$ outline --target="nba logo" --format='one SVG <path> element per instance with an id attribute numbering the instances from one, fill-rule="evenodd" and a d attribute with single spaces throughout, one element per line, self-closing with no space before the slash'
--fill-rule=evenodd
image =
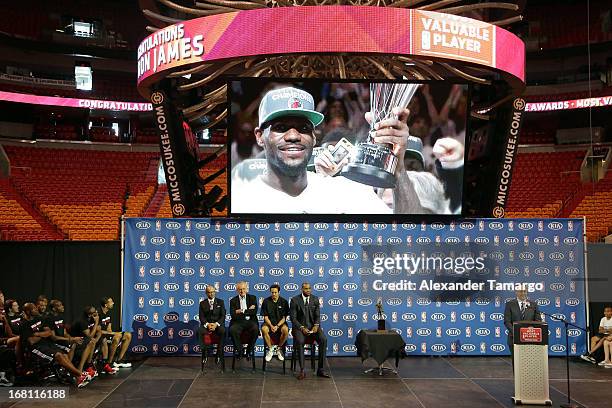
<path id="1" fill-rule="evenodd" d="M 348 298 L 347 303 L 349 308 L 352 308 L 353 306 L 353 297 L 351 296 L 349 297 Z"/>
<path id="2" fill-rule="evenodd" d="M 189 291 L 189 286 L 190 286 L 188 281 L 185 281 L 184 284 L 184 292 L 188 293 Z"/>
<path id="3" fill-rule="evenodd" d="M 573 231 L 573 221 L 569 220 L 571 221 L 568 221 L 568 231 L 571 232 Z"/>
<path id="4" fill-rule="evenodd" d="M 338 312 L 333 312 L 333 321 L 334 323 L 338 323 L 339 317 Z"/>
<path id="5" fill-rule="evenodd" d="M 156 251 L 155 252 L 155 261 L 158 262 L 159 262 L 161 257 L 160 255 L 160 251 L 158 250 Z"/>
<path id="6" fill-rule="evenodd" d="M 394 221 L 392 223 L 392 231 L 397 231 L 397 223 L 398 222 Z"/>
<path id="7" fill-rule="evenodd" d="M 246 221 L 245 224 L 245 231 L 250 231 L 250 221 Z"/>
<path id="8" fill-rule="evenodd" d="M 362 254 L 362 260 L 363 262 L 367 262 L 369 259 L 368 253 L 365 251 L 363 251 Z"/>
<path id="9" fill-rule="evenodd" d="M 421 225 L 421 231 L 426 231 L 426 226 L 427 226 L 424 220 L 423 222 L 422 220 Z"/>
<path id="10" fill-rule="evenodd" d="M 406 329 L 406 333 L 407 337 L 411 338 L 413 334 L 413 330 L 412 327 L 407 327 Z"/>
<path id="11" fill-rule="evenodd" d="M 259 277 L 264 277 L 265 275 L 265 270 L 264 266 L 260 266 L 259 269 Z"/>
<path id="12" fill-rule="evenodd" d="M 485 342 L 481 342 L 480 345 L 480 352 L 482 353 L 486 353 L 486 344 Z"/>
<path id="13" fill-rule="evenodd" d="M 156 231 L 160 231 L 161 229 L 161 222 L 162 221 L 158 220 L 156 222 Z"/>
<path id="14" fill-rule="evenodd" d="M 250 251 L 248 250 L 244 252 L 244 260 L 245 262 L 249 262 L 250 260 Z"/>
<path id="15" fill-rule="evenodd" d="M 576 343 L 571 343 L 571 352 L 572 354 L 576 354 L 577 350 L 577 348 Z"/>
<path id="16" fill-rule="evenodd" d="M 175 303 L 175 299 L 174 297 L 170 297 L 169 300 L 169 306 L 170 308 L 174 308 Z"/>
<path id="17" fill-rule="evenodd" d="M 323 236 L 319 236 L 319 246 L 322 247 L 325 245 L 325 241 Z"/>
<path id="18" fill-rule="evenodd" d="M 479 221 L 479 229 L 480 231 L 484 231 L 484 228 L 485 224 L 483 220 Z"/>
<path id="19" fill-rule="evenodd" d="M 421 351 L 422 353 L 426 353 L 427 351 L 427 346 L 426 342 L 422 342 L 421 345 Z"/>
<path id="20" fill-rule="evenodd" d="M 455 231 L 455 225 L 456 227 L 455 221 L 451 221 L 450 224 L 450 231 Z"/>
<path id="21" fill-rule="evenodd" d="M 398 312 L 394 311 L 392 313 L 392 322 L 397 322 L 397 313 Z"/>
<path id="22" fill-rule="evenodd" d="M 377 244 L 377 245 L 381 246 L 383 244 L 383 240 L 381 235 L 378 235 L 376 240 Z"/>
<path id="23" fill-rule="evenodd" d="M 525 247 L 528 247 L 529 245 L 529 237 L 526 235 L 525 234 L 523 241 Z"/>
<path id="24" fill-rule="evenodd" d="M 263 297 L 259 297 L 258 304 L 259 302 L 259 307 L 261 307 L 263 303 L 264 298 Z"/>
<path id="25" fill-rule="evenodd" d="M 435 242 L 439 247 L 439 245 L 441 242 L 441 237 L 438 235 L 437 234 L 435 238 Z"/>
<path id="26" fill-rule="evenodd" d="M 279 222 L 275 222 L 275 231 L 280 231 L 280 224 Z"/>
<path id="27" fill-rule="evenodd" d="M 323 266 L 319 266 L 318 272 L 319 276 L 319 277 L 323 277 L 324 275 L 324 268 Z"/>
<path id="28" fill-rule="evenodd" d="M 265 246 L 265 238 L 262 234 L 259 239 L 259 243 L 261 247 Z"/>
<path id="29" fill-rule="evenodd" d="M 352 247 L 353 245 L 354 239 L 352 235 L 348 237 L 348 246 Z"/>
<path id="30" fill-rule="evenodd" d="M 499 338 L 501 334 L 501 330 L 499 326 L 496 326 L 495 329 L 495 337 Z"/>
<path id="31" fill-rule="evenodd" d="M 555 334 L 557 339 L 561 338 L 561 328 L 559 327 L 558 326 L 555 330 Z"/>
<path id="32" fill-rule="evenodd" d="M 456 311 L 451 311 L 450 315 L 450 319 L 452 323 L 456 322 Z"/>
<path id="33" fill-rule="evenodd" d="M 235 268 L 234 266 L 230 266 L 229 271 L 229 275 L 230 277 L 234 277 L 235 275 Z"/>
<path id="34" fill-rule="evenodd" d="M 465 303 L 466 307 L 470 307 L 471 301 L 471 297 L 469 296 L 468 295 L 465 299 Z"/>
<path id="35" fill-rule="evenodd" d="M 569 259 L 570 262 L 574 262 L 574 251 L 569 251 L 568 255 Z"/>
<path id="36" fill-rule="evenodd" d="M 576 284 L 575 281 L 571 281 L 570 284 L 570 292 L 575 292 L 576 288 Z"/>
<path id="37" fill-rule="evenodd" d="M 206 236 L 200 236 L 200 246 L 205 246 L 206 244 Z"/>
<path id="38" fill-rule="evenodd" d="M 173 339 L 174 335 L 174 328 L 170 327 L 169 329 L 168 327 L 168 339 Z"/>
<path id="39" fill-rule="evenodd" d="M 156 325 L 159 321 L 159 314 L 158 312 L 154 312 L 153 315 L 153 321 Z"/>
<path id="40" fill-rule="evenodd" d="M 187 354 L 189 351 L 189 345 L 185 343 L 184 345 L 183 343 L 183 353 Z"/>
<path id="41" fill-rule="evenodd" d="M 510 261 L 514 261 L 514 251 L 510 251 L 509 254 L 509 259 Z"/>
<path id="42" fill-rule="evenodd" d="M 408 296 L 406 300 L 407 307 L 412 307 L 413 302 L 412 300 L 412 296 Z"/>
<path id="43" fill-rule="evenodd" d="M 495 307 L 500 307 L 501 303 L 501 301 L 500 296 L 496 296 L 495 299 Z"/>
<path id="44" fill-rule="evenodd" d="M 469 244 L 470 242 L 470 236 L 468 235 L 467 234 L 464 238 L 464 242 L 465 244 Z"/>
<path id="45" fill-rule="evenodd" d="M 320 297 L 319 300 L 319 306 L 322 307 L 323 307 L 324 302 L 324 298 L 322 297 Z"/>
<path id="46" fill-rule="evenodd" d="M 145 235 L 141 235 L 140 240 L 140 244 L 141 246 L 145 246 L 146 244 L 146 237 Z"/>
<path id="47" fill-rule="evenodd" d="M 555 297 L 555 306 L 558 308 L 562 307 L 561 306 L 561 301 L 559 296 Z"/>
<path id="48" fill-rule="evenodd" d="M 230 246 L 234 247 L 236 243 L 236 239 L 234 235 L 230 236 Z"/>
<path id="49" fill-rule="evenodd" d="M 214 287 L 215 287 L 215 291 L 218 292 L 220 291 L 220 282 L 216 281 L 218 282 L 215 282 Z"/>
<path id="50" fill-rule="evenodd" d="M 362 315 L 362 321 L 363 323 L 367 323 L 368 321 L 368 314 L 367 312 L 363 312 Z"/>
<path id="51" fill-rule="evenodd" d="M 145 273 L 145 269 L 144 265 L 143 265 L 139 267 L 139 275 L 140 277 L 144 277 Z"/>
<path id="52" fill-rule="evenodd" d="M 160 290 L 160 283 L 161 282 L 157 281 L 155 282 L 154 283 L 154 292 L 159 292 Z"/>
<path id="53" fill-rule="evenodd" d="M 406 239 L 407 246 L 410 246 L 408 247 L 412 246 L 412 236 L 407 236 Z"/>
<path id="54" fill-rule="evenodd" d="M 362 225 L 363 232 L 364 231 L 368 231 L 368 223 L 369 222 L 365 221 L 364 222 Z"/>
<path id="55" fill-rule="evenodd" d="M 576 312 L 572 311 L 570 314 L 570 319 L 571 323 L 575 323 L 576 321 Z"/>
<path id="56" fill-rule="evenodd" d="M 367 292 L 368 290 L 368 282 L 366 281 L 365 280 L 362 284 L 362 292 Z"/>
<path id="57" fill-rule="evenodd" d="M 538 224 L 538 231 L 543 231 L 543 221 L 539 221 Z"/>
<path id="58" fill-rule="evenodd" d="M 437 300 L 439 301 L 436 301 L 436 306 L 437 308 L 441 307 L 441 301 Z"/>
<path id="59" fill-rule="evenodd" d="M 139 308 L 144 308 L 144 297 L 139 297 L 138 300 L 138 304 Z"/>
<path id="60" fill-rule="evenodd" d="M 494 238 L 494 244 L 495 246 L 499 246 L 499 236 L 495 235 Z"/>
<path id="61" fill-rule="evenodd" d="M 525 277 L 529 277 L 530 272 L 529 267 L 530 266 L 525 266 L 524 269 L 524 275 Z"/>
<path id="62" fill-rule="evenodd" d="M 348 338 L 353 338 L 353 327 L 348 327 L 347 331 L 348 333 Z"/>
<path id="63" fill-rule="evenodd" d="M 304 262 L 308 262 L 309 260 L 309 251 L 304 251 L 304 256 L 303 254 Z"/>
<path id="64" fill-rule="evenodd" d="M 508 223 L 509 231 L 513 231 L 513 227 L 514 225 L 513 221 L 509 221 Z"/>
<path id="65" fill-rule="evenodd" d="M 189 321 L 189 313 L 187 312 L 185 312 L 183 316 L 183 319 L 184 323 L 188 323 Z"/>
<path id="66" fill-rule="evenodd" d="M 309 231 L 309 222 L 305 222 L 307 223 L 304 223 L 304 231 L 307 232 Z"/>
<path id="67" fill-rule="evenodd" d="M 427 315 L 426 311 L 422 311 L 421 314 L 421 322 L 426 322 L 427 320 Z"/>
<path id="68" fill-rule="evenodd" d="M 186 231 L 190 231 L 191 229 L 191 221 L 189 220 L 187 220 L 185 225 L 186 229 Z"/>
<path id="69" fill-rule="evenodd" d="M 455 342 L 452 342 L 450 346 L 451 352 L 452 353 L 456 353 L 457 351 L 457 342 L 453 341 Z"/>
<path id="70" fill-rule="evenodd" d="M 176 244 L 176 236 L 174 235 L 173 234 L 170 238 L 170 244 L 171 246 L 175 246 Z"/>
<path id="71" fill-rule="evenodd" d="M 220 251 L 216 250 L 218 251 L 215 251 L 215 262 L 220 262 L 221 256 Z"/>
<path id="72" fill-rule="evenodd" d="M 353 277 L 353 266 L 349 266 L 348 269 L 348 277 Z"/>
<path id="73" fill-rule="evenodd" d="M 176 268 L 175 266 L 171 266 L 169 272 L 170 277 L 175 277 L 176 273 Z"/>
<path id="74" fill-rule="evenodd" d="M 280 258 L 280 254 L 279 251 L 275 251 L 274 254 L 274 260 L 275 262 L 279 262 Z"/>
<path id="75" fill-rule="evenodd" d="M 290 247 L 293 247 L 295 243 L 295 238 L 292 234 L 289 238 L 289 243 Z"/>
<path id="76" fill-rule="evenodd" d="M 338 222 L 334 222 L 333 226 L 334 230 L 334 231 L 338 231 L 339 229 L 339 224 Z"/>
<path id="77" fill-rule="evenodd" d="M 442 335 L 442 328 L 438 326 L 437 328 L 436 326 L 436 337 L 440 338 Z"/>
<path id="78" fill-rule="evenodd" d="M 159 345 L 157 344 L 153 344 L 152 349 L 154 354 L 157 354 L 159 349 Z"/>
<path id="79" fill-rule="evenodd" d="M 204 266 L 200 266 L 199 271 L 199 276 L 203 278 L 204 276 L 205 278 L 205 268 Z"/>
<path id="80" fill-rule="evenodd" d="M 336 281 L 334 281 L 333 286 L 333 292 L 338 292 L 339 287 L 339 283 Z"/>
<path id="81" fill-rule="evenodd" d="M 465 336 L 467 337 L 471 337 L 471 327 L 469 326 L 468 325 L 465 329 Z"/>
<path id="82" fill-rule="evenodd" d="M 338 251 L 334 251 L 333 256 L 333 260 L 334 262 L 338 262 L 339 260 L 339 253 Z"/>
<path id="83" fill-rule="evenodd" d="M 188 250 L 186 251 L 185 252 L 185 256 L 184 254 L 185 260 L 186 262 L 190 262 L 190 251 Z"/>
<path id="84" fill-rule="evenodd" d="M 338 343 L 333 343 L 333 353 L 336 354 L 338 353 L 339 347 Z"/>
<path id="85" fill-rule="evenodd" d="M 486 319 L 486 315 L 485 311 L 481 311 L 480 314 L 480 322 L 484 323 Z"/>
<path id="86" fill-rule="evenodd" d="M 560 236 L 556 235 L 554 237 L 554 246 L 559 246 L 559 237 Z"/>
<path id="87" fill-rule="evenodd" d="M 215 224 L 215 231 L 219 231 L 221 230 L 221 226 L 219 221 L 218 220 Z"/>
<path id="88" fill-rule="evenodd" d="M 294 266 L 290 266 L 289 269 L 289 277 L 292 278 L 294 277 L 295 272 L 295 268 Z"/>
<path id="89" fill-rule="evenodd" d="M 138 328 L 138 329 L 137 333 L 138 339 L 143 339 L 144 335 L 144 331 L 143 328 Z"/>
<path id="90" fill-rule="evenodd" d="M 544 251 L 539 251 L 539 261 L 542 262 L 545 260 L 545 256 Z"/>

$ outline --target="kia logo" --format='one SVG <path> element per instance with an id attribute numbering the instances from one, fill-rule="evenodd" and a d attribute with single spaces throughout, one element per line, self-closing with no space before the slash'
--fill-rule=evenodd
<path id="1" fill-rule="evenodd" d="M 475 314 L 471 313 L 462 313 L 461 316 L 460 316 L 463 321 L 470 321 L 475 319 Z"/>
<path id="2" fill-rule="evenodd" d="M 226 224 L 226 229 L 231 230 L 235 230 L 239 228 L 241 226 L 238 223 L 234 222 L 230 222 Z"/>
<path id="3" fill-rule="evenodd" d="M 372 239 L 368 237 L 360 237 L 357 242 L 361 245 L 364 246 L 370 245 L 372 243 Z"/>
<path id="4" fill-rule="evenodd" d="M 178 351 L 178 347 L 175 345 L 167 345 L 162 348 L 162 350 L 166 353 L 175 353 Z"/>
<path id="5" fill-rule="evenodd" d="M 170 252 L 165 254 L 165 258 L 168 260 L 178 260 L 180 257 L 179 253 L 175 252 Z"/>
<path id="6" fill-rule="evenodd" d="M 431 300 L 427 298 L 418 298 L 416 301 L 417 305 L 424 306 L 431 304 Z"/>
<path id="7" fill-rule="evenodd" d="M 164 289 L 167 291 L 175 291 L 179 289 L 180 285 L 177 283 L 167 283 L 164 285 Z"/>
<path id="8" fill-rule="evenodd" d="M 137 229 L 148 229 L 151 227 L 151 223 L 146 221 L 140 221 L 135 224 Z"/>
<path id="9" fill-rule="evenodd" d="M 269 229 L 270 225 L 267 223 L 256 223 L 255 226 L 256 229 L 261 230 L 265 230 Z"/>
<path id="10" fill-rule="evenodd" d="M 402 241 L 401 238 L 397 237 L 390 237 L 387 239 L 387 243 L 391 245 L 396 245 L 401 244 Z"/>
<path id="11" fill-rule="evenodd" d="M 164 316 L 163 320 L 166 322 L 170 323 L 171 322 L 175 322 L 179 320 L 178 314 L 174 313 L 169 313 L 165 315 Z"/>
<path id="12" fill-rule="evenodd" d="M 179 272 L 181 275 L 186 276 L 190 276 L 195 274 L 195 270 L 192 268 L 181 268 Z"/>
<path id="13" fill-rule="evenodd" d="M 563 283 L 553 283 L 550 285 L 550 289 L 553 291 L 560 291 L 564 290 L 565 286 Z"/>
<path id="14" fill-rule="evenodd" d="M 327 223 L 315 223 L 314 225 L 314 229 L 319 230 L 326 230 L 330 227 L 329 226 Z"/>
<path id="15" fill-rule="evenodd" d="M 324 253 L 317 253 L 312 257 L 316 260 L 323 261 L 328 259 L 328 254 Z"/>
<path id="16" fill-rule="evenodd" d="M 536 303 L 540 306 L 546 306 L 550 304 L 550 299 L 546 298 L 538 298 L 536 301 Z"/>
<path id="17" fill-rule="evenodd" d="M 308 246 L 314 244 L 315 240 L 313 238 L 309 237 L 304 237 L 299 240 L 300 244 L 304 246 Z"/>
<path id="18" fill-rule="evenodd" d="M 487 328 L 479 328 L 475 330 L 475 334 L 479 336 L 486 336 L 490 335 L 490 330 Z"/>
<path id="19" fill-rule="evenodd" d="M 184 299 L 180 299 L 179 304 L 180 306 L 184 307 L 188 307 L 194 305 L 194 300 L 189 298 L 182 298 Z"/>
<path id="20" fill-rule="evenodd" d="M 530 252 L 522 252 L 521 254 L 520 252 L 519 258 L 522 260 L 531 260 L 534 258 L 534 254 Z"/>
<path id="21" fill-rule="evenodd" d="M 444 313 L 435 313 L 431 315 L 431 319 L 435 321 L 440 321 L 445 320 L 446 316 Z"/>
<path id="22" fill-rule="evenodd" d="M 269 241 L 271 245 L 276 245 L 276 246 L 285 244 L 284 243 L 284 239 L 280 237 L 275 237 L 271 238 L 270 241 Z"/>
<path id="23" fill-rule="evenodd" d="M 247 246 L 252 245 L 255 243 L 255 239 L 251 237 L 244 237 L 240 239 L 241 246 L 242 245 Z"/>
<path id="24" fill-rule="evenodd" d="M 292 222 L 294 223 L 285 223 L 285 225 L 284 225 L 286 230 L 296 230 L 298 229 L 300 225 L 298 223 Z"/>
<path id="25" fill-rule="evenodd" d="M 210 254 L 202 252 L 199 252 L 194 255 L 194 257 L 195 259 L 201 261 L 205 261 L 209 259 L 210 259 Z"/>
<path id="26" fill-rule="evenodd" d="M 501 260 L 505 257 L 504 256 L 501 252 L 497 251 L 499 252 L 494 252 L 490 254 L 490 258 L 494 260 Z"/>
<path id="27" fill-rule="evenodd" d="M 265 283 L 258 283 L 253 286 L 253 288 L 257 291 L 265 291 L 269 290 L 269 285 Z"/>
<path id="28" fill-rule="evenodd" d="M 357 289 L 358 287 L 359 286 L 355 283 L 351 282 L 347 283 L 346 282 L 343 286 L 343 289 L 346 291 L 353 291 Z"/>
<path id="29" fill-rule="evenodd" d="M 556 313 L 551 316 L 554 316 L 558 321 L 565 320 L 566 316 L 564 314 L 560 313 Z"/>
<path id="30" fill-rule="evenodd" d="M 538 237 L 534 239 L 533 242 L 538 245 L 545 245 L 549 243 L 549 239 L 545 237 Z"/>
<path id="31" fill-rule="evenodd" d="M 446 301 L 445 303 L 450 306 L 455 306 L 460 304 L 460 301 L 456 300 L 449 300 L 451 301 Z"/>
<path id="32" fill-rule="evenodd" d="M 192 237 L 184 237 L 179 241 L 184 245 L 192 245 L 195 243 L 195 239 Z"/>
<path id="33" fill-rule="evenodd" d="M 461 334 L 461 330 L 457 328 L 450 328 L 446 330 L 446 334 L 449 336 L 458 336 Z"/>
<path id="34" fill-rule="evenodd" d="M 413 223 L 403 223 L 402 226 L 403 229 L 409 230 L 416 229 L 417 227 L 417 225 Z"/>
<path id="35" fill-rule="evenodd" d="M 358 228 L 358 224 L 356 223 L 345 223 L 344 225 L 344 229 L 347 230 L 354 230 Z"/>
<path id="36" fill-rule="evenodd" d="M 177 222 L 167 222 L 166 225 L 166 229 L 174 230 L 179 229 L 181 225 Z"/>
<path id="37" fill-rule="evenodd" d="M 568 336 L 573 337 L 579 337 L 581 335 L 581 331 L 577 329 L 575 329 L 570 328 L 567 332 Z"/>
<path id="38" fill-rule="evenodd" d="M 149 300 L 149 305 L 152 306 L 162 306 L 164 303 L 163 299 L 158 298 L 154 298 Z"/>
<path id="39" fill-rule="evenodd" d="M 313 285 L 313 289 L 317 291 L 324 291 L 328 289 L 328 285 L 325 283 L 317 283 Z"/>
<path id="40" fill-rule="evenodd" d="M 139 322 L 145 322 L 148 320 L 148 316 L 144 314 L 136 314 L 135 316 L 134 314 L 133 320 Z"/>
<path id="41" fill-rule="evenodd" d="M 461 222 L 459 225 L 460 228 L 466 230 L 470 230 L 474 228 L 474 224 L 471 222 Z"/>
<path id="42" fill-rule="evenodd" d="M 210 239 L 210 243 L 213 245 L 222 245 L 225 243 L 225 239 L 222 237 L 214 237 Z"/>
<path id="43" fill-rule="evenodd" d="M 559 230 L 563 228 L 563 225 L 559 222 L 551 222 L 548 224 L 548 228 L 551 230 Z"/>
<path id="44" fill-rule="evenodd" d="M 360 257 L 354 252 L 346 252 L 348 253 L 344 254 L 344 259 L 346 259 L 348 261 L 353 261 Z"/>
<path id="45" fill-rule="evenodd" d="M 459 238 L 455 237 L 447 237 L 445 240 L 446 243 L 455 244 L 460 242 Z"/>
<path id="46" fill-rule="evenodd" d="M 567 245 L 574 245 L 578 243 L 578 239 L 574 237 L 567 237 L 562 241 Z"/>
<path id="47" fill-rule="evenodd" d="M 235 291 L 236 287 L 234 283 L 228 283 L 224 285 L 224 289 L 227 291 Z"/>
<path id="48" fill-rule="evenodd" d="M 162 237 L 155 237 L 151 238 L 150 242 L 155 245 L 160 245 L 164 244 L 166 240 Z"/>
<path id="49" fill-rule="evenodd" d="M 358 316 L 356 314 L 352 313 L 348 313 L 343 315 L 343 320 L 349 322 L 353 322 L 357 320 L 358 318 Z"/>
<path id="50" fill-rule="evenodd" d="M 524 230 L 529 230 L 533 229 L 533 223 L 529 222 L 520 222 L 518 225 L 519 229 Z"/>
<path id="51" fill-rule="evenodd" d="M 205 291 L 207 286 L 206 284 L 202 283 L 198 283 L 193 286 L 193 287 L 195 291 Z"/>
<path id="52" fill-rule="evenodd" d="M 487 244 L 489 243 L 489 239 L 486 237 L 476 237 L 475 239 L 474 237 L 474 242 L 478 244 Z"/>
<path id="53" fill-rule="evenodd" d="M 401 304 L 402 303 L 402 299 L 398 298 L 389 298 L 391 299 L 387 299 L 386 303 L 391 306 L 396 306 Z"/>
<path id="54" fill-rule="evenodd" d="M 417 346 L 413 344 L 406 344 L 405 349 L 405 350 L 407 353 L 416 351 L 417 350 Z"/>
<path id="55" fill-rule="evenodd" d="M 480 306 L 484 306 L 490 304 L 490 299 L 481 297 L 480 297 L 475 300 L 475 303 Z"/>
<path id="56" fill-rule="evenodd" d="M 518 268 L 514 267 L 509 267 L 505 269 L 504 273 L 507 275 L 511 276 L 515 276 L 519 274 L 520 272 Z"/>
<path id="57" fill-rule="evenodd" d="M 491 313 L 490 315 L 490 319 L 494 321 L 502 321 L 504 319 L 504 315 L 501 313 Z"/>
<path id="58" fill-rule="evenodd" d="M 361 275 L 370 275 L 372 273 L 372 269 L 370 268 L 359 268 L 358 270 L 358 274 Z"/>
<path id="59" fill-rule="evenodd" d="M 471 344 L 464 344 L 462 345 L 461 346 L 461 350 L 464 352 L 471 352 L 475 351 L 476 347 L 475 345 Z"/>
<path id="60" fill-rule="evenodd" d="M 280 276 L 284 274 L 284 269 L 280 268 L 272 268 L 271 270 L 270 268 L 269 274 L 272 276 Z"/>
<path id="61" fill-rule="evenodd" d="M 311 268 L 301 268 L 298 273 L 302 276 L 310 276 L 314 274 L 314 270 Z"/>
<path id="62" fill-rule="evenodd" d="M 430 223 L 430 227 L 435 230 L 440 230 L 444 228 L 445 226 L 445 225 L 439 222 L 435 222 L 431 224 Z"/>
<path id="63" fill-rule="evenodd" d="M 427 336 L 431 335 L 431 330 L 427 328 L 420 328 L 416 330 L 416 334 L 420 336 Z"/>
<path id="64" fill-rule="evenodd" d="M 564 257 L 563 253 L 559 252 L 554 252 L 549 255 L 549 258 L 552 260 L 560 260 L 564 259 Z"/>
<path id="65" fill-rule="evenodd" d="M 373 222 L 372 227 L 377 230 L 382 230 L 386 229 L 387 225 L 382 223 L 374 223 Z"/>
<path id="66" fill-rule="evenodd" d="M 502 352 L 504 351 L 506 347 L 502 344 L 494 344 L 490 346 L 490 350 L 494 352 Z"/>
<path id="67" fill-rule="evenodd" d="M 284 259 L 290 261 L 294 261 L 298 259 L 299 257 L 300 256 L 296 253 L 287 253 L 284 255 Z"/>
<path id="68" fill-rule="evenodd" d="M 149 285 L 146 283 L 137 283 L 134 285 L 134 289 L 137 291 L 145 291 L 149 289 Z"/>
<path id="69" fill-rule="evenodd" d="M 188 338 L 192 337 L 194 334 L 193 330 L 187 329 L 183 329 L 178 332 L 179 337 Z"/>
<path id="70" fill-rule="evenodd" d="M 267 253 L 261 252 L 254 254 L 254 259 L 260 261 L 264 261 L 269 259 L 269 254 Z"/>
<path id="71" fill-rule="evenodd" d="M 431 346 L 431 350 L 434 352 L 442 352 L 446 350 L 446 346 L 442 344 L 434 344 Z"/>
<path id="72" fill-rule="evenodd" d="M 147 333 L 149 337 L 156 338 L 163 336 L 163 332 L 162 330 L 158 330 L 152 329 L 153 330 L 149 330 L 148 333 Z"/>
<path id="73" fill-rule="evenodd" d="M 574 276 L 578 275 L 579 271 L 578 268 L 572 267 L 570 267 L 565 269 L 565 274 L 569 276 Z"/>
<path id="74" fill-rule="evenodd" d="M 566 305 L 571 306 L 575 306 L 579 304 L 580 304 L 580 300 L 576 298 L 570 298 L 565 301 Z"/>
<path id="75" fill-rule="evenodd" d="M 508 245 L 516 245 L 519 241 L 519 239 L 515 237 L 507 237 L 504 239 L 504 243 Z"/>
<path id="76" fill-rule="evenodd" d="M 343 300 L 339 298 L 333 298 L 328 300 L 328 304 L 331 306 L 339 306 L 343 304 Z"/>
<path id="77" fill-rule="evenodd" d="M 376 258 L 386 258 L 386 254 L 383 252 L 376 252 L 373 256 L 374 260 Z"/>
<path id="78" fill-rule="evenodd" d="M 544 267 L 539 267 L 534 270 L 534 272 L 535 274 L 540 275 L 547 275 L 551 272 L 550 271 L 548 268 Z"/>
<path id="79" fill-rule="evenodd" d="M 342 330 L 338 329 L 330 329 L 332 330 L 328 330 L 328 335 L 331 337 L 338 337 L 342 336 L 343 332 Z"/>
<path id="80" fill-rule="evenodd" d="M 220 268 L 213 268 L 209 270 L 209 273 L 214 276 L 220 276 L 224 274 L 225 273 L 224 269 Z"/>
<path id="81" fill-rule="evenodd" d="M 241 256 L 237 253 L 235 252 L 232 252 L 225 254 L 225 259 L 230 261 L 234 261 L 239 259 L 240 257 Z"/>
<path id="82" fill-rule="evenodd" d="M 287 291 L 297 291 L 298 289 L 298 285 L 294 283 L 288 283 L 284 285 L 284 290 Z"/>
<path id="83" fill-rule="evenodd" d="M 328 315 L 323 313 L 320 316 L 321 323 L 322 322 L 324 322 L 328 320 Z"/>
<path id="84" fill-rule="evenodd" d="M 426 244 L 431 243 L 431 239 L 427 237 L 420 237 L 416 239 L 416 242 L 419 244 Z"/>
<path id="85" fill-rule="evenodd" d="M 347 345 L 343 346 L 343 351 L 349 353 L 353 353 L 357 351 L 356 346 L 352 345 Z"/>
<path id="86" fill-rule="evenodd" d="M 566 348 L 564 345 L 559 344 L 555 344 L 550 346 L 550 350 L 553 352 L 558 353 L 565 352 Z"/>
<path id="87" fill-rule="evenodd" d="M 402 320 L 409 322 L 415 321 L 417 317 L 416 314 L 412 313 L 404 313 L 402 316 Z"/>
<path id="88" fill-rule="evenodd" d="M 131 350 L 135 353 L 144 353 L 148 350 L 146 346 L 142 345 L 135 345 L 137 346 L 133 346 Z"/>
<path id="89" fill-rule="evenodd" d="M 195 224 L 195 228 L 199 230 L 208 230 L 210 227 L 211 226 L 210 223 L 204 222 L 198 222 L 196 223 Z"/>
<path id="90" fill-rule="evenodd" d="M 134 258 L 138 260 L 146 260 L 150 258 L 150 254 L 146 252 L 139 252 L 135 254 L 134 253 Z"/>
<path id="91" fill-rule="evenodd" d="M 329 244 L 334 245 L 339 245 L 343 244 L 343 239 L 339 237 L 334 237 L 330 239 L 329 240 Z"/>
<path id="92" fill-rule="evenodd" d="M 493 230 L 499 230 L 503 228 L 503 224 L 499 222 L 490 222 L 489 224 L 489 228 Z"/>
<path id="93" fill-rule="evenodd" d="M 156 276 L 163 275 L 165 272 L 166 271 L 162 268 L 151 268 L 149 271 L 150 274 L 154 276 Z"/>
<path id="94" fill-rule="evenodd" d="M 372 299 L 368 298 L 360 298 L 357 303 L 361 306 L 368 306 L 372 304 L 373 303 Z"/>

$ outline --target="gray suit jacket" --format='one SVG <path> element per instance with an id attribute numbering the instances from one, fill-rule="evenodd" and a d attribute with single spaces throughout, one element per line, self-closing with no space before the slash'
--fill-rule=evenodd
<path id="1" fill-rule="evenodd" d="M 508 344 L 511 345 L 513 341 L 513 323 L 520 321 L 541 321 L 541 315 L 535 302 L 528 300 L 528 305 L 525 310 L 524 317 L 521 314 L 520 308 L 517 298 L 509 301 L 505 303 L 504 320 L 504 324 L 508 331 Z"/>

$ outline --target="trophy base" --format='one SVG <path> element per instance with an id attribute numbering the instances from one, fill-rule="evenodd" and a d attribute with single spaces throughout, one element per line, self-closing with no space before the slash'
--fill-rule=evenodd
<path id="1" fill-rule="evenodd" d="M 342 168 L 342 175 L 350 180 L 375 187 L 384 188 L 396 188 L 396 179 L 394 175 L 379 168 L 371 165 L 358 163 L 351 163 Z"/>

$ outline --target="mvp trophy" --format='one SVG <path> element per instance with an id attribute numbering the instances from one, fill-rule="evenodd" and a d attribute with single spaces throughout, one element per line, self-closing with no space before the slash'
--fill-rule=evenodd
<path id="1" fill-rule="evenodd" d="M 360 183 L 381 188 L 395 188 L 396 182 L 395 171 L 399 160 L 392 151 L 393 146 L 389 144 L 380 144 L 374 143 L 372 135 L 375 124 L 395 116 L 392 111 L 394 107 L 406 108 L 420 85 L 405 83 L 370 83 L 370 108 L 373 118 L 367 142 L 359 143 L 355 148 L 350 161 L 342 170 L 342 175 L 347 178 Z"/>

